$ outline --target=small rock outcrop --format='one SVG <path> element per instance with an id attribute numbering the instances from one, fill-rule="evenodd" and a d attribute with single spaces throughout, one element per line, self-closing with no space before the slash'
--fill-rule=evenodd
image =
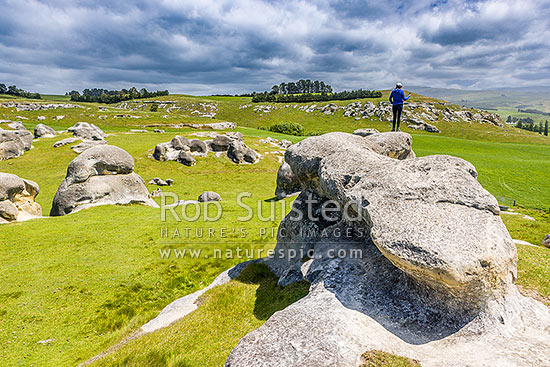
<path id="1" fill-rule="evenodd" d="M 198 202 L 203 202 L 218 201 L 222 201 L 222 200 L 221 196 L 217 193 L 212 191 L 206 191 L 201 194 L 200 194 L 198 198 Z"/>
<path id="2" fill-rule="evenodd" d="M 79 138 L 67 138 L 63 139 L 54 143 L 53 146 L 55 148 L 74 143 L 80 140 Z"/>
<path id="3" fill-rule="evenodd" d="M 66 177 L 60 185 L 54 198 L 50 216 L 60 216 L 75 212 L 93 206 L 138 203 L 157 207 L 156 203 L 149 198 L 149 193 L 142 178 L 134 172 L 134 159 L 125 151 L 115 146 L 104 145 L 91 148 L 82 153 L 69 164 Z"/>
<path id="4" fill-rule="evenodd" d="M 74 137 L 90 140 L 104 140 L 106 134 L 98 127 L 96 125 L 85 122 L 78 122 L 73 126 L 66 129 L 70 132 L 73 133 Z"/>
<path id="5" fill-rule="evenodd" d="M 34 129 L 34 138 L 51 137 L 55 137 L 57 133 L 54 129 L 44 124 L 37 124 Z"/>
<path id="6" fill-rule="evenodd" d="M 174 181 L 171 179 L 169 179 L 163 180 L 157 177 L 152 179 L 148 182 L 148 184 L 162 186 L 172 186 L 172 185 Z"/>
<path id="7" fill-rule="evenodd" d="M 406 133 L 381 133 L 365 137 L 342 133 L 331 133 L 308 138 L 286 150 L 285 158 L 301 191 L 290 212 L 280 225 L 274 254 L 263 260 L 279 278 L 281 286 L 305 279 L 312 284 L 307 296 L 270 317 L 266 323 L 243 338 L 228 357 L 225 367 L 265 366 L 274 367 L 298 366 L 335 367 L 359 366 L 361 354 L 367 350 L 382 350 L 420 361 L 425 367 L 484 366 L 550 366 L 550 310 L 544 305 L 519 293 L 514 283 L 517 271 L 517 252 L 511 238 L 500 218 L 497 200 L 479 184 L 474 166 L 461 159 L 444 155 L 435 155 L 416 158 L 411 148 L 412 138 Z"/>
<path id="8" fill-rule="evenodd" d="M 542 241 L 541 242 L 542 245 L 546 247 L 550 248 L 550 234 L 546 234 Z"/>
<path id="9" fill-rule="evenodd" d="M 166 161 L 173 160 L 188 166 L 192 166 L 197 163 L 195 156 L 206 156 L 210 151 L 220 153 L 226 152 L 228 157 L 234 162 L 238 164 L 247 163 L 256 163 L 260 158 L 258 154 L 244 143 L 242 134 L 237 132 L 229 132 L 222 135 L 214 133 L 212 140 L 202 141 L 198 139 L 194 139 L 190 140 L 181 136 L 175 136 L 170 142 L 158 143 L 155 148 L 152 157 L 157 160 L 162 161 Z"/>
<path id="10" fill-rule="evenodd" d="M 39 192 L 39 187 L 35 182 L 21 178 L 13 174 L 5 173 L 0 173 L 0 223 L 4 223 L 16 221 L 21 221 L 42 216 L 42 211 L 41 206 L 34 201 Z"/>

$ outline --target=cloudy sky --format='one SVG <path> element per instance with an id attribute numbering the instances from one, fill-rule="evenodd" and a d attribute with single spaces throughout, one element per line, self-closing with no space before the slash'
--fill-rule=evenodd
<path id="1" fill-rule="evenodd" d="M 440 87 L 479 88 L 550 85 L 550 0 L 448 1 L 411 0 L 407 1 L 376 0 L 316 1 L 237 0 L 137 0 L 129 1 L 105 0 L 0 0 L 0 82 L 43 93 L 59 93 L 89 87 L 119 88 L 133 86 L 190 94 L 231 93 L 265 90 L 280 82 L 304 78 L 323 80 L 338 90 L 357 88 L 379 89 L 389 88 L 398 80 L 407 85 Z"/>

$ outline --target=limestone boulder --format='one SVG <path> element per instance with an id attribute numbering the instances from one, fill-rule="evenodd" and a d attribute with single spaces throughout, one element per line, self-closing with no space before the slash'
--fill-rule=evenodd
<path id="1" fill-rule="evenodd" d="M 199 195 L 198 200 L 200 202 L 220 201 L 222 200 L 221 196 L 217 193 L 212 191 L 205 191 Z"/>
<path id="2" fill-rule="evenodd" d="M 0 130 L 0 160 L 5 160 L 18 157 L 24 154 L 25 150 L 25 144 L 18 135 L 16 135 L 14 131 Z"/>
<path id="3" fill-rule="evenodd" d="M 93 206 L 138 203 L 151 206 L 157 206 L 156 202 L 149 198 L 149 193 L 142 178 L 134 172 L 134 160 L 127 152 L 117 147 L 106 145 L 102 145 L 88 149 L 77 157 L 69 164 L 66 177 L 60 185 L 54 198 L 50 216 L 60 216 L 75 212 Z"/>
<path id="4" fill-rule="evenodd" d="M 197 164 L 196 160 L 190 152 L 182 150 L 183 151 L 180 151 L 178 156 L 176 161 L 187 166 L 193 166 Z"/>
<path id="5" fill-rule="evenodd" d="M 244 163 L 253 164 L 258 162 L 260 157 L 257 152 L 247 146 L 243 141 L 239 140 L 233 140 L 230 144 L 227 150 L 227 156 L 235 163 L 240 164 Z"/>
<path id="6" fill-rule="evenodd" d="M 19 121 L 2 120 L 0 123 L 0 160 L 5 160 L 19 157 L 32 148 L 33 134 L 27 130 L 25 128 Z"/>
<path id="7" fill-rule="evenodd" d="M 25 220 L 42 216 L 41 206 L 34 201 L 39 192 L 39 187 L 35 182 L 21 178 L 13 174 L 5 173 L 0 173 L 0 223 Z"/>
<path id="8" fill-rule="evenodd" d="M 208 153 L 208 148 L 205 142 L 202 141 L 198 139 L 192 139 L 190 142 L 189 147 L 191 152 L 193 153 L 204 154 Z"/>
<path id="9" fill-rule="evenodd" d="M 54 129 L 44 124 L 37 124 L 34 129 L 34 136 L 35 138 L 48 137 L 55 137 L 57 133 Z"/>
<path id="10" fill-rule="evenodd" d="M 263 366 L 267 367 L 300 366 L 359 366 L 361 354 L 368 350 L 378 349 L 418 360 L 426 367 L 539 366 L 550 365 L 550 310 L 544 305 L 519 293 L 515 284 L 517 265 L 516 249 L 499 215 L 498 201 L 479 184 L 474 166 L 462 159 L 441 155 L 414 158 L 410 136 L 403 133 L 376 134 L 365 137 L 339 132 L 305 139 L 287 149 L 285 159 L 299 184 L 301 193 L 293 204 L 292 210 L 280 224 L 275 252 L 263 260 L 279 278 L 280 287 L 305 279 L 312 285 L 306 297 L 271 316 L 264 325 L 244 337 L 228 357 L 225 367 Z"/>
<path id="11" fill-rule="evenodd" d="M 86 122 L 78 122 L 73 126 L 66 129 L 70 132 L 73 133 L 74 137 L 90 140 L 104 140 L 106 134 L 97 126 L 93 124 Z"/>
<path id="12" fill-rule="evenodd" d="M 213 140 L 211 144 L 212 150 L 216 152 L 222 151 L 226 151 L 228 150 L 231 143 L 234 139 L 227 135 L 216 135 Z"/>

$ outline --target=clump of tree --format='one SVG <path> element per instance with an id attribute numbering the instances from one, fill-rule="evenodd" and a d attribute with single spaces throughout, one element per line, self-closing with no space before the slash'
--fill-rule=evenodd
<path id="1" fill-rule="evenodd" d="M 523 118 L 513 117 L 509 115 L 506 121 L 509 124 L 514 124 L 518 128 L 534 132 L 548 136 L 549 122 L 546 120 L 544 124 L 542 122 L 536 123 L 531 117 L 527 117 Z"/>
<path id="2" fill-rule="evenodd" d="M 147 91 L 144 87 L 138 91 L 135 87 L 129 89 L 115 90 L 100 89 L 102 88 L 83 89 L 82 93 L 75 90 L 66 93 L 66 95 L 70 95 L 70 100 L 77 102 L 95 102 L 109 104 L 128 100 L 144 98 L 149 98 L 169 95 L 168 90 L 152 92 Z"/>
<path id="3" fill-rule="evenodd" d="M 283 123 L 278 123 L 274 124 L 269 127 L 269 131 L 285 134 L 298 136 L 303 135 L 305 130 L 303 126 L 301 124 L 293 122 L 281 122 Z"/>
<path id="4" fill-rule="evenodd" d="M 537 114 L 545 116 L 550 116 L 550 113 L 538 110 L 539 109 L 519 109 L 518 107 L 518 112 L 523 113 L 528 113 Z"/>
<path id="5" fill-rule="evenodd" d="M 316 81 L 306 80 L 303 79 L 296 82 L 281 83 L 272 87 L 271 91 L 267 91 L 259 93 L 254 92 L 252 95 L 252 102 L 273 102 L 282 103 L 305 102 L 311 102 L 335 100 L 343 100 L 367 98 L 380 98 L 383 94 L 379 91 L 363 90 L 363 89 L 333 93 L 333 88 L 328 84 L 322 81 L 314 80 Z"/>
<path id="6" fill-rule="evenodd" d="M 322 81 L 315 80 L 315 81 L 301 79 L 300 81 L 294 82 L 282 83 L 278 85 L 274 85 L 270 93 L 278 95 L 300 94 L 319 93 L 332 93 L 333 89 L 330 85 L 325 83 Z"/>
<path id="7" fill-rule="evenodd" d="M 32 99 L 41 99 L 41 95 L 38 93 L 32 93 L 16 87 L 15 85 L 9 86 L 4 85 L 6 84 L 0 83 L 0 94 L 6 95 L 17 96 Z"/>

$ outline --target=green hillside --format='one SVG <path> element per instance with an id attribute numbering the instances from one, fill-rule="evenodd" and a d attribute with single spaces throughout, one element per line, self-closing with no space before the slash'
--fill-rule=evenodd
<path id="1" fill-rule="evenodd" d="M 222 271 L 248 258 L 162 259 L 158 250 L 176 248 L 199 249 L 211 256 L 213 248 L 253 250 L 256 258 L 259 250 L 273 249 L 276 241 L 273 236 L 283 215 L 289 211 L 293 198 L 271 203 L 276 184 L 276 173 L 280 163 L 275 148 L 259 141 L 263 137 L 285 138 L 295 142 L 305 138 L 272 133 L 258 128 L 282 121 L 299 122 L 311 134 L 332 131 L 352 131 L 357 128 L 373 127 L 383 131 L 389 130 L 388 124 L 374 119 L 354 120 L 337 111 L 335 115 L 281 109 L 265 114 L 240 107 L 251 102 L 249 98 L 170 95 L 157 99 L 181 103 L 182 110 L 175 112 L 119 109 L 112 105 L 78 103 L 82 108 L 30 111 L 17 111 L 13 108 L 0 108 L 0 119 L 21 120 L 30 131 L 38 123 L 37 116 L 45 116 L 44 123 L 62 131 L 80 120 L 94 123 L 109 133 L 106 141 L 129 152 L 135 159 L 135 170 L 147 183 L 152 177 L 173 178 L 176 184 L 168 189 L 183 199 L 194 199 L 206 189 L 221 194 L 224 214 L 218 222 L 191 222 L 161 221 L 158 209 L 141 206 L 101 206 L 65 216 L 2 225 L 0 235 L 0 341 L 0 365 L 13 366 L 45 365 L 72 366 L 91 358 L 126 338 L 173 300 L 205 287 Z M 272 313 L 303 296 L 305 284 L 284 288 L 276 287 L 272 274 L 256 268 L 253 273 L 205 293 L 197 311 L 168 328 L 129 342 L 97 364 L 124 366 L 179 366 L 220 365 L 241 337 L 263 323 Z M 515 200 L 522 206 L 542 209 L 550 207 L 550 138 L 511 128 L 505 129 L 486 124 L 436 123 L 442 134 L 412 132 L 416 155 L 451 154 L 470 160 L 477 167 L 480 183 L 495 196 Z M 247 144 L 264 156 L 256 165 L 236 165 L 224 157 L 199 157 L 197 166 L 189 167 L 173 162 L 159 162 L 147 157 L 158 142 L 168 141 L 176 134 L 192 137 L 203 130 L 175 127 L 183 123 L 207 123 L 221 121 L 237 122 Z M 53 148 L 52 143 L 70 135 L 64 133 L 56 138 L 44 138 L 33 141 L 34 148 L 17 158 L 0 162 L 0 172 L 9 172 L 37 182 L 40 186 L 39 202 L 45 215 L 49 212 L 55 192 L 65 175 L 68 163 L 77 156 L 68 146 Z M 519 246 L 519 281 L 525 288 L 537 290 L 544 297 L 550 296 L 549 276 L 550 252 L 542 247 Z M 509 229 L 516 238 L 538 243 L 550 229 L 550 217 L 540 210 L 521 211 L 537 218 L 535 225 L 520 216 L 504 218 Z M 236 220 L 244 212 L 236 203 L 236 196 L 244 189 L 252 194 L 251 201 L 261 203 L 253 210 L 265 213 L 274 205 L 275 218 L 262 221 L 257 217 L 248 223 Z M 213 228 L 215 235 L 210 238 L 161 238 L 161 230 L 172 231 L 188 227 L 192 234 L 198 228 Z M 193 110 L 207 111 L 199 103 L 217 105 L 216 118 L 197 117 Z M 227 238 L 220 237 L 221 228 L 240 228 L 249 234 L 245 237 L 230 232 Z M 151 132 L 132 134 L 128 130 L 145 128 Z M 166 133 L 152 133 L 153 126 L 160 126 Z M 418 101 L 437 101 L 426 97 L 412 96 Z M 267 235 L 260 235 L 259 228 L 265 228 Z M 114 117 L 121 114 L 141 117 Z M 66 116 L 60 120 L 53 120 L 53 116 Z M 336 102 L 346 105 L 354 101 Z M 157 187 L 148 184 L 149 191 Z"/>

